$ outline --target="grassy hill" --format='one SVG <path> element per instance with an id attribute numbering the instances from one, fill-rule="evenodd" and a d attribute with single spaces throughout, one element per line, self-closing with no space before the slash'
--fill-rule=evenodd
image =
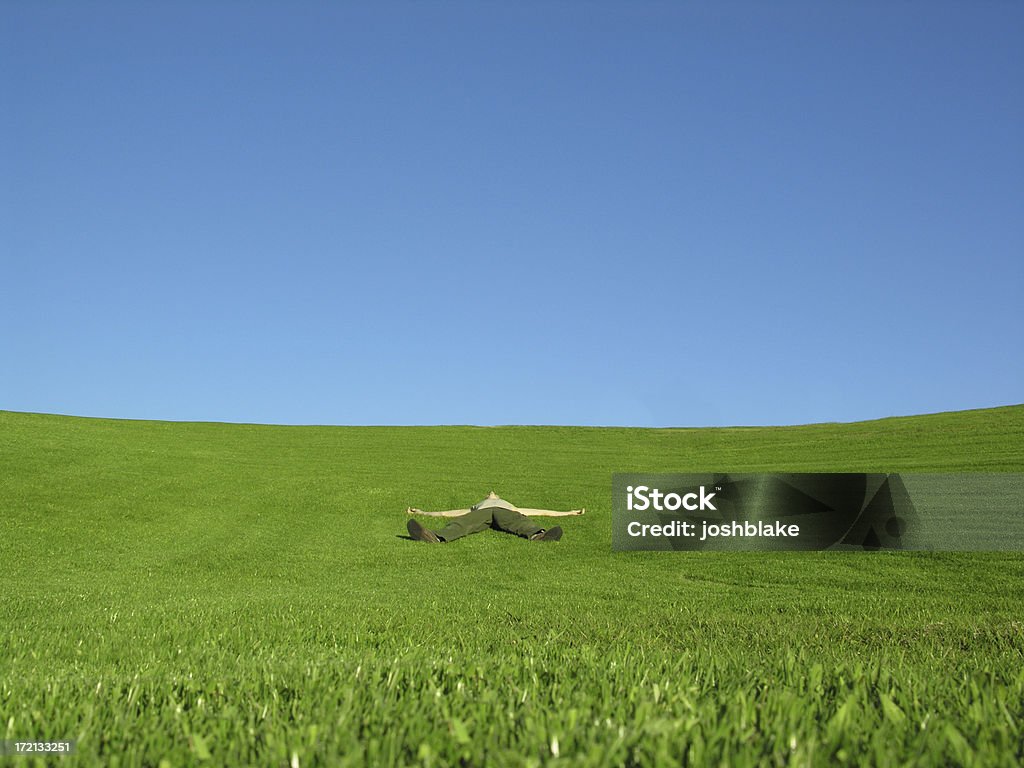
<path id="1" fill-rule="evenodd" d="M 627 471 L 1024 471 L 1024 406 L 873 421 L 780 428 L 648 429 L 548 427 L 297 427 L 100 420 L 0 412 L 0 739 L 78 739 L 77 764 L 434 764 L 587 765 L 879 763 L 909 762 L 1015 765 L 1024 757 L 1024 553 L 743 554 L 613 553 L 610 548 L 610 474 Z M 464 507 L 492 490 L 525 506 L 588 508 L 587 516 L 563 520 L 564 540 L 542 545 L 492 531 L 440 547 L 406 540 L 404 508 Z"/>

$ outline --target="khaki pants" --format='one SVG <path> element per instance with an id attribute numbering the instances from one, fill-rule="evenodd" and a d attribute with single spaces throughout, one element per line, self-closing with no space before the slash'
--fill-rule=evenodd
<path id="1" fill-rule="evenodd" d="M 528 538 L 544 529 L 528 517 L 516 511 L 495 507 L 475 510 L 451 519 L 443 529 L 436 531 L 437 536 L 448 542 L 461 537 L 491 528 L 511 533 Z"/>

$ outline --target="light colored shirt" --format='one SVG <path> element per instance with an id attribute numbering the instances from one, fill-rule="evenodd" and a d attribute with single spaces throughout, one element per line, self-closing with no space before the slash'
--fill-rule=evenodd
<path id="1" fill-rule="evenodd" d="M 514 511 L 520 510 L 509 502 L 496 496 L 489 496 L 472 507 L 472 511 L 476 511 L 481 509 L 496 508 L 504 509 Z"/>

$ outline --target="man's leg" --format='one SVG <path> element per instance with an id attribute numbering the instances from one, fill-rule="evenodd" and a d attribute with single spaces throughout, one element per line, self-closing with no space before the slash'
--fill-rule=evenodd
<path id="1" fill-rule="evenodd" d="M 492 526 L 492 510 L 488 508 L 469 512 L 463 515 L 449 519 L 449 523 L 435 534 L 444 541 L 449 542 L 466 535 L 481 532 Z"/>
<path id="2" fill-rule="evenodd" d="M 543 529 L 528 517 L 516 511 L 498 508 L 494 508 L 493 513 L 493 527 L 508 532 L 527 538 L 539 533 Z"/>

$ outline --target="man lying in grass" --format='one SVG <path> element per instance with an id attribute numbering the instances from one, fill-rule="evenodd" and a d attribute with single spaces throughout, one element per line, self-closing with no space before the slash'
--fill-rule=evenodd
<path id="1" fill-rule="evenodd" d="M 408 532 L 413 539 L 430 543 L 444 543 L 491 528 L 515 534 L 531 541 L 558 541 L 562 535 L 562 527 L 543 528 L 531 520 L 529 516 L 566 516 L 584 514 L 584 509 L 561 511 L 526 508 L 518 508 L 498 496 L 492 490 L 485 499 L 468 509 L 448 510 L 436 512 L 427 512 L 411 507 L 407 509 L 407 513 L 450 518 L 449 524 L 437 531 L 427 529 L 415 519 L 410 519 L 407 525 Z"/>

